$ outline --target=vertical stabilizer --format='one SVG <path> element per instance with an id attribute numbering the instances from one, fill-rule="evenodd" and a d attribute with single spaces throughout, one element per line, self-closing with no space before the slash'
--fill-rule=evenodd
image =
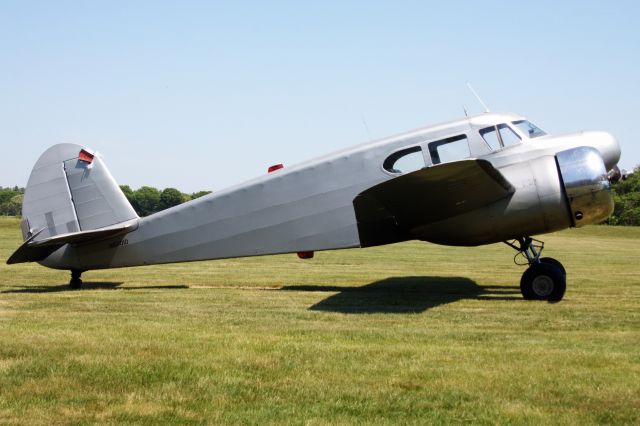
<path id="1" fill-rule="evenodd" d="M 60 144 L 53 146 L 43 153 L 34 166 L 25 191 L 22 212 L 23 218 L 22 227 L 25 240 L 35 233 L 41 231 L 37 239 L 44 239 L 58 235 L 98 229 L 114 225 L 137 218 L 137 215 L 111 175 L 98 154 L 87 148 L 73 144 Z"/>

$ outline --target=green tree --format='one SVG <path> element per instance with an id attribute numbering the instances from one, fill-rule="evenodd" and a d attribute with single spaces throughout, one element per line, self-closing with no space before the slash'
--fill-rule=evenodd
<path id="1" fill-rule="evenodd" d="M 626 180 L 622 180 L 616 183 L 612 186 L 615 204 L 614 213 L 608 221 L 609 224 L 616 225 L 627 225 L 640 226 L 640 165 L 634 171 Z"/>
<path id="2" fill-rule="evenodd" d="M 7 214 L 10 216 L 20 216 L 22 213 L 22 201 L 25 195 L 19 194 L 11 198 L 6 204 L 7 208 Z"/>
<path id="3" fill-rule="evenodd" d="M 129 185 L 120 185 L 120 188 L 124 194 L 128 199 L 130 199 L 134 197 L 134 192 L 130 187 Z"/>
<path id="4" fill-rule="evenodd" d="M 17 194 L 7 201 L 1 204 L 0 205 L 0 214 L 4 215 L 15 216 L 20 216 L 21 214 L 23 198 L 23 194 Z"/>
<path id="5" fill-rule="evenodd" d="M 21 209 L 24 189 L 16 186 L 12 188 L 7 187 L 7 188 L 0 187 L 0 215 L 21 215 Z"/>
<path id="6" fill-rule="evenodd" d="M 178 190 L 174 188 L 166 188 L 161 192 L 160 197 L 159 206 L 159 210 L 163 210 L 180 204 L 184 201 L 183 200 L 182 193 Z"/>
<path id="7" fill-rule="evenodd" d="M 139 216 L 140 214 L 140 208 L 136 199 L 135 195 L 135 191 L 134 191 L 127 185 L 120 185 L 120 188 L 126 197 L 130 204 L 137 213 Z"/>
<path id="8" fill-rule="evenodd" d="M 210 194 L 213 191 L 199 191 L 191 194 L 191 199 L 196 199 L 203 196 Z"/>
<path id="9" fill-rule="evenodd" d="M 8 202 L 15 196 L 20 194 L 21 192 L 16 188 L 15 190 L 11 188 L 4 188 L 0 187 L 0 204 Z"/>
<path id="10" fill-rule="evenodd" d="M 140 216 L 147 216 L 159 211 L 160 201 L 160 191 L 153 187 L 147 186 L 143 186 L 134 192 L 134 197 L 135 203 L 138 208 L 134 208 Z"/>

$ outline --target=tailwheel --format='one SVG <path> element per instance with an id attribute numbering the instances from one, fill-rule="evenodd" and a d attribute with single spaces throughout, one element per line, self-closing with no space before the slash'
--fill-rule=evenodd
<path id="1" fill-rule="evenodd" d="M 562 263 L 555 259 L 550 257 L 540 257 L 544 246 L 544 242 L 528 237 L 524 237 L 511 242 L 504 242 L 508 245 L 513 248 L 518 252 L 514 260 L 516 264 L 523 265 L 530 265 L 521 278 L 520 287 L 523 298 L 527 300 L 544 300 L 552 302 L 560 301 L 564 296 L 566 289 L 566 271 Z M 520 256 L 524 257 L 524 262 L 516 260 Z"/>
<path id="2" fill-rule="evenodd" d="M 82 286 L 82 282 L 81 277 L 82 271 L 72 270 L 71 273 L 71 278 L 69 283 L 69 287 L 72 289 L 80 289 Z"/>

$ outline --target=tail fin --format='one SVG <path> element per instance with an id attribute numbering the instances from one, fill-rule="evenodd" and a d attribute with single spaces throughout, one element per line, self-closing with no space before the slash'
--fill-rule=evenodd
<path id="1" fill-rule="evenodd" d="M 59 144 L 51 147 L 40 156 L 31 173 L 25 192 L 22 210 L 23 219 L 21 225 L 25 243 L 19 250 L 42 245 L 46 242 L 48 246 L 56 248 L 69 242 L 80 241 L 113 234 L 113 232 L 95 232 L 108 227 L 108 231 L 131 229 L 131 221 L 138 218 L 136 213 L 109 172 L 98 154 L 87 148 L 73 144 Z M 12 257 L 13 262 L 41 260 L 45 257 L 31 255 L 24 253 L 16 258 L 17 252 Z M 53 240 L 58 243 L 52 245 Z"/>

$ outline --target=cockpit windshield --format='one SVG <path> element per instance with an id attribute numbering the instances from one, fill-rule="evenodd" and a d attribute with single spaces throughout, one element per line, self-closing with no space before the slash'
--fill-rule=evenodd
<path id="1" fill-rule="evenodd" d="M 534 138 L 547 135 L 545 132 L 530 122 L 526 120 L 520 120 L 512 122 L 512 123 L 517 129 L 529 138 Z"/>

